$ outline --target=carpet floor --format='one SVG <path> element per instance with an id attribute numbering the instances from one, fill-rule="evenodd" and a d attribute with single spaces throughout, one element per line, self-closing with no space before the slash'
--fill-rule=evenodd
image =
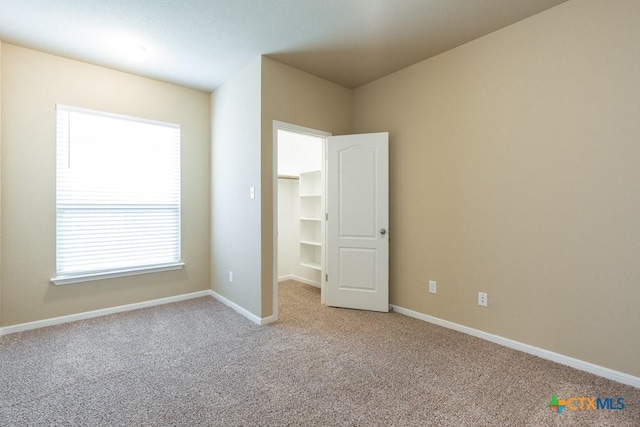
<path id="1" fill-rule="evenodd" d="M 292 281 L 280 283 L 280 321 L 271 326 L 259 327 L 210 297 L 202 298 L 0 337 L 0 426 L 377 426 L 640 426 L 640 390 L 402 315 L 329 308 L 321 305 L 318 289 Z M 608 398 L 623 398 L 624 410 L 594 409 L 574 410 L 566 409 L 559 414 L 546 407 L 552 395 L 564 400 L 571 397 Z"/>

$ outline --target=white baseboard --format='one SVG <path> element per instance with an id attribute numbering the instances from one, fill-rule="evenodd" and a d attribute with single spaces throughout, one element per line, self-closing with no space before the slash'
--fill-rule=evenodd
<path id="1" fill-rule="evenodd" d="M 274 315 L 264 318 L 261 318 L 260 323 L 261 327 L 262 326 L 268 325 L 274 323 L 279 319 Z"/>
<path id="2" fill-rule="evenodd" d="M 82 320 L 123 312 L 145 308 L 172 303 L 186 300 L 206 296 L 211 296 L 211 290 L 205 290 L 196 292 L 158 299 L 108 308 L 85 312 L 19 324 L 7 326 L 0 329 L 0 336 L 51 326 Z"/>
<path id="3" fill-rule="evenodd" d="M 391 305 L 394 311 L 400 314 L 406 315 L 420 320 L 470 335 L 501 345 L 530 354 L 583 371 L 615 381 L 638 388 L 640 388 L 640 378 L 624 373 L 547 350 L 479 330 L 421 313 L 395 305 Z"/>
<path id="4" fill-rule="evenodd" d="M 288 280 L 293 280 L 319 288 L 322 286 L 319 282 L 314 281 L 295 275 L 286 275 L 284 276 L 279 276 L 278 278 L 278 282 L 280 282 Z"/>
<path id="5" fill-rule="evenodd" d="M 265 318 L 261 318 L 219 294 L 211 290 L 207 292 L 212 296 L 223 304 L 231 308 L 243 316 L 255 323 L 259 325 L 266 325 L 274 322 L 278 319 L 274 316 L 270 316 Z"/>
<path id="6" fill-rule="evenodd" d="M 265 325 L 276 322 L 278 317 L 272 316 L 261 318 L 211 290 L 204 290 L 196 292 L 136 303 L 102 309 L 63 316 L 8 326 L 0 328 L 0 336 L 51 326 L 108 315 L 116 313 L 140 309 L 177 302 L 205 296 L 209 296 L 214 298 L 233 309 L 240 314 L 259 325 Z"/>

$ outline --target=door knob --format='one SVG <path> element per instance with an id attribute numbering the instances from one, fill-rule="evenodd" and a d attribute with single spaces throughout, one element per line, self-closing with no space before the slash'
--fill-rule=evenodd
<path id="1" fill-rule="evenodd" d="M 383 235 L 385 235 L 387 232 L 387 230 L 383 228 L 380 229 L 380 234 Z"/>

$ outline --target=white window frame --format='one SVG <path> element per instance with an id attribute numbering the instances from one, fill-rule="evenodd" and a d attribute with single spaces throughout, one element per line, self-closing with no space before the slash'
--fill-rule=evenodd
<path id="1" fill-rule="evenodd" d="M 56 175 L 56 276 L 50 279 L 53 284 L 61 285 L 134 275 L 182 269 L 184 264 L 181 259 L 181 241 L 180 150 L 180 126 L 176 124 L 156 121 L 57 104 L 56 109 L 57 130 L 56 141 L 56 156 L 57 160 Z M 70 134 L 69 130 L 64 128 L 64 119 L 61 119 L 61 113 L 77 113 L 90 115 L 96 118 L 100 117 L 153 125 L 177 131 L 178 156 L 177 173 L 178 180 L 177 187 L 172 193 L 174 201 L 168 204 L 159 204 L 158 206 L 168 206 L 167 212 L 173 211 L 175 216 L 175 195 L 177 190 L 177 243 L 172 245 L 173 250 L 167 250 L 167 257 L 172 259 L 153 263 L 141 261 L 139 264 L 116 266 L 105 268 L 89 268 L 82 270 L 69 272 L 73 267 L 69 268 L 65 271 L 61 271 L 60 256 L 60 222 L 65 209 L 69 210 L 69 203 L 60 202 L 61 195 L 59 187 L 64 188 L 60 183 L 61 175 L 60 168 L 70 159 L 69 148 L 62 148 L 62 143 L 71 148 Z M 154 208 L 152 203 L 143 203 L 137 204 L 130 200 L 126 202 L 102 204 L 90 201 L 87 206 L 95 206 L 97 210 L 105 211 L 111 209 L 117 212 L 118 207 L 125 210 L 129 209 L 127 205 L 138 208 L 138 213 L 149 212 Z M 168 254 L 175 254 L 177 248 L 177 257 Z M 175 220 L 166 223 L 175 224 Z"/>

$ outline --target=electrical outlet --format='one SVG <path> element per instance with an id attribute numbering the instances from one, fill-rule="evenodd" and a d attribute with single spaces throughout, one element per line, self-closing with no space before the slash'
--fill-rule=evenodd
<path id="1" fill-rule="evenodd" d="M 232 283 L 233 281 L 233 272 L 231 271 L 229 271 L 229 283 Z"/>
<path id="2" fill-rule="evenodd" d="M 480 306 L 487 307 L 488 305 L 488 297 L 487 293 L 482 292 L 478 292 L 478 305 Z"/>
<path id="3" fill-rule="evenodd" d="M 437 292 L 437 282 L 432 280 L 429 280 L 428 285 L 429 283 L 429 292 L 433 294 L 436 294 Z"/>

